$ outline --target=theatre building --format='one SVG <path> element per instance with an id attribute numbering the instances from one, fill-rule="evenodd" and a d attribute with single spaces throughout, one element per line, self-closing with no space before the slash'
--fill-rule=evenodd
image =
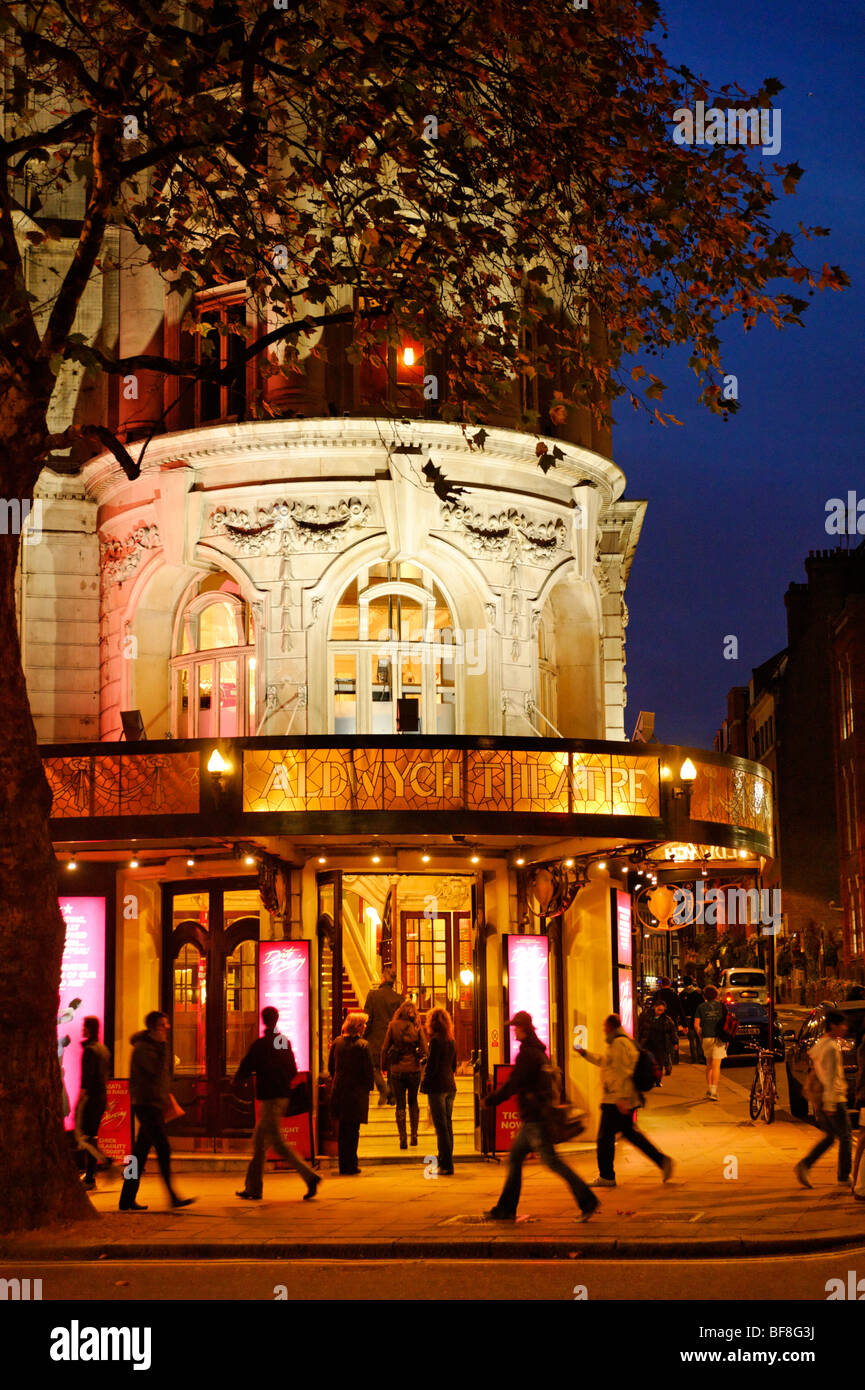
<path id="1" fill-rule="evenodd" d="M 135 483 L 107 455 L 89 460 L 78 473 L 45 475 L 41 535 L 24 545 L 20 583 L 21 629 L 31 700 L 53 798 L 53 828 L 73 962 L 60 1005 L 104 1014 L 116 1077 L 128 1076 L 129 1038 L 155 1006 L 171 1016 L 177 1097 L 185 1110 L 175 1145 L 217 1151 L 245 1144 L 254 1119 L 251 1100 L 230 1085 L 266 1001 L 275 1000 L 310 1088 L 315 1146 L 327 1147 L 325 1074 L 331 1040 L 389 962 L 422 1012 L 440 1004 L 453 1015 L 460 1066 L 457 1154 L 480 1150 L 477 1096 L 512 1055 L 507 1017 L 527 1007 L 566 1075 L 570 1097 L 594 1111 L 600 1074 L 572 1056 L 571 1031 L 582 1024 L 597 1047 L 603 1017 L 615 1007 L 633 1027 L 633 891 L 642 859 L 676 843 L 719 847 L 754 869 L 772 852 L 771 778 L 759 764 L 712 752 L 624 741 L 626 584 L 645 504 L 623 498 L 625 477 L 604 454 L 574 443 L 546 476 L 536 467 L 535 436 L 490 426 L 481 450 L 455 425 L 419 418 L 406 423 L 361 416 L 204 425 L 155 439 Z M 375 1110 L 363 1141 L 367 1153 L 397 1153 L 393 1111 Z M 450 503 L 423 485 L 417 461 L 433 457 L 462 492 Z"/>

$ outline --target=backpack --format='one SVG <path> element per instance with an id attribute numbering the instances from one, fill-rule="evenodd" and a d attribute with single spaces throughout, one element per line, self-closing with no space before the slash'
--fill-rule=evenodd
<path id="1" fill-rule="evenodd" d="M 737 1016 L 730 1010 L 725 1007 L 721 1037 L 726 1041 L 732 1040 L 738 1030 L 739 1025 Z"/>
<path id="2" fill-rule="evenodd" d="M 637 1060 L 632 1075 L 632 1079 L 635 1089 L 641 1094 L 645 1094 L 660 1083 L 661 1070 L 653 1054 L 644 1048 L 639 1048 Z"/>

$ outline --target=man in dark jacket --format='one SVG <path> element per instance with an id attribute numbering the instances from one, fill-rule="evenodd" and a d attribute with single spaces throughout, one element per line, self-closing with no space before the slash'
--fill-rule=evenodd
<path id="1" fill-rule="evenodd" d="M 385 1036 L 394 1014 L 404 999 L 394 988 L 396 973 L 392 967 L 386 967 L 382 972 L 381 984 L 368 993 L 363 1009 L 368 1018 L 366 1037 L 373 1064 L 375 1085 L 379 1094 L 378 1106 L 396 1102 L 390 1082 L 385 1080 L 380 1063 L 380 1055 Z"/>
<path id="2" fill-rule="evenodd" d="M 702 1064 L 704 1060 L 700 1040 L 695 1028 L 694 1020 L 697 1008 L 704 1002 L 703 991 L 694 984 L 691 976 L 685 976 L 683 980 L 683 988 L 679 995 L 679 1001 L 688 1031 L 690 1057 L 691 1063 Z"/>
<path id="3" fill-rule="evenodd" d="M 666 1075 L 670 1075 L 677 1041 L 677 1031 L 672 1021 L 667 1015 L 664 999 L 657 993 L 653 998 L 651 1015 L 642 1017 L 640 1021 L 640 1042 L 653 1056 Z"/>
<path id="4" fill-rule="evenodd" d="M 661 977 L 658 988 L 655 993 L 655 997 L 661 997 L 665 1003 L 667 1015 L 672 1021 L 676 1028 L 683 1026 L 685 1020 L 683 1010 L 677 992 L 672 987 L 670 977 Z"/>
<path id="5" fill-rule="evenodd" d="M 292 1082 L 297 1075 L 297 1068 L 289 1040 L 277 1031 L 278 1011 L 270 1005 L 262 1010 L 261 1016 L 265 1031 L 249 1048 L 235 1075 L 234 1084 L 239 1085 L 254 1073 L 259 1113 L 253 1136 L 253 1155 L 247 1170 L 245 1185 L 236 1195 L 245 1200 L 261 1200 L 263 1188 L 263 1170 L 266 1153 L 272 1147 L 306 1180 L 307 1188 L 303 1201 L 314 1197 L 320 1179 L 295 1151 L 281 1136 L 279 1121 L 286 1114 Z"/>
<path id="6" fill-rule="evenodd" d="M 75 1133 L 79 1147 L 86 1152 L 86 1160 L 83 1186 L 89 1190 L 95 1188 L 95 1174 L 98 1162 L 103 1169 L 113 1166 L 98 1147 L 97 1140 L 99 1127 L 107 1105 L 107 1080 L 110 1067 L 110 1055 L 107 1048 L 99 1040 L 99 1019 L 93 1015 L 83 1018 L 84 1036 L 81 1069 L 80 1091 L 75 1114 Z"/>
<path id="7" fill-rule="evenodd" d="M 165 1126 L 165 1109 L 169 1102 L 170 1086 L 170 1058 L 168 1048 L 169 1021 L 167 1015 L 153 1010 L 145 1018 L 145 1031 L 137 1033 L 131 1039 L 133 1047 L 130 1069 L 130 1095 L 134 1116 L 138 1122 L 138 1132 L 130 1162 L 126 1170 L 119 1200 L 120 1211 L 140 1211 L 148 1209 L 135 1201 L 139 1185 L 151 1148 L 155 1148 L 160 1171 L 173 1208 L 189 1206 L 195 1199 L 181 1199 L 173 1189 L 170 1171 L 170 1147 Z"/>
<path id="8" fill-rule="evenodd" d="M 531 1015 L 521 1010 L 510 1020 L 520 1047 L 512 1074 L 502 1087 L 485 1098 L 484 1107 L 494 1107 L 513 1095 L 517 1094 L 521 1126 L 510 1147 L 508 1176 L 498 1202 L 486 1215 L 489 1219 L 515 1221 L 520 1194 L 522 1167 L 530 1152 L 535 1151 L 550 1170 L 562 1178 L 570 1187 L 581 1213 L 580 1220 L 587 1220 L 599 1206 L 598 1200 L 581 1178 L 557 1155 L 549 1133 L 548 1118 L 551 1099 L 543 1069 L 548 1060 L 545 1048 L 533 1028 Z"/>

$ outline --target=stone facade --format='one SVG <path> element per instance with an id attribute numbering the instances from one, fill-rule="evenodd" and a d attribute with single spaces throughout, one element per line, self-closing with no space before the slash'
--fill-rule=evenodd
<path id="1" fill-rule="evenodd" d="M 211 427 L 158 438 L 148 445 L 140 478 L 130 483 L 110 454 L 89 461 L 75 483 L 50 473 L 45 476 L 46 530 L 21 581 L 26 663 L 40 739 L 118 738 L 121 709 L 140 709 L 149 737 L 175 736 L 169 660 L 179 652 L 178 617 L 200 580 L 217 572 L 234 582 L 255 623 L 256 726 L 248 733 L 329 733 L 333 728 L 327 644 L 336 603 L 360 568 L 388 561 L 423 567 L 446 597 L 458 643 L 483 657 L 458 664 L 456 733 L 624 739 L 626 580 L 646 504 L 623 501 L 624 477 L 607 458 L 572 445 L 547 475 L 536 467 L 536 437 L 509 430 L 488 429 L 481 448 L 457 426 L 437 421 L 351 418 L 265 421 Z M 544 706 L 538 657 L 541 625 L 551 652 L 546 669 L 555 690 L 555 719 Z M 457 491 L 440 498 L 421 470 L 433 462 Z M 55 670 L 53 686 L 38 671 Z"/>

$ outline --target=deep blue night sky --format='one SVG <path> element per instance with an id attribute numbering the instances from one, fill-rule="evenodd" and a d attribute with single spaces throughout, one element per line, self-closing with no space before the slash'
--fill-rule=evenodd
<path id="1" fill-rule="evenodd" d="M 627 645 L 628 701 L 625 733 L 630 736 L 640 708 L 656 712 L 656 735 L 663 741 L 709 746 L 726 712 L 726 692 L 733 684 L 747 684 L 752 669 L 786 644 L 784 593 L 790 580 L 804 581 L 807 551 L 840 543 L 825 533 L 825 501 L 853 489 L 865 498 L 865 390 L 863 384 L 865 249 L 865 138 L 859 106 L 865 66 L 865 19 L 859 5 L 836 0 L 817 6 L 802 0 L 765 0 L 761 5 L 733 7 L 688 0 L 662 0 L 670 37 L 661 45 L 671 63 L 685 63 L 714 89 L 733 81 L 751 93 L 770 75 L 785 85 L 773 102 L 782 111 L 782 146 L 773 162 L 797 162 L 806 171 L 796 194 L 776 204 L 775 224 L 795 231 L 798 223 L 830 227 L 832 236 L 803 244 L 802 259 L 817 271 L 824 261 L 842 266 L 853 282 L 846 292 L 816 291 L 804 316 L 805 327 L 778 332 L 766 323 L 745 334 L 735 319 L 724 328 L 724 370 L 738 376 L 740 410 L 725 423 L 696 404 L 697 387 L 684 353 L 651 363 L 668 388 L 662 405 L 684 422 L 684 428 L 661 428 L 623 402 L 617 404 L 614 458 L 627 475 L 626 497 L 647 499 L 649 504 L 626 595 L 630 616 Z M 727 633 L 739 637 L 739 661 L 724 660 L 721 649 Z"/>

